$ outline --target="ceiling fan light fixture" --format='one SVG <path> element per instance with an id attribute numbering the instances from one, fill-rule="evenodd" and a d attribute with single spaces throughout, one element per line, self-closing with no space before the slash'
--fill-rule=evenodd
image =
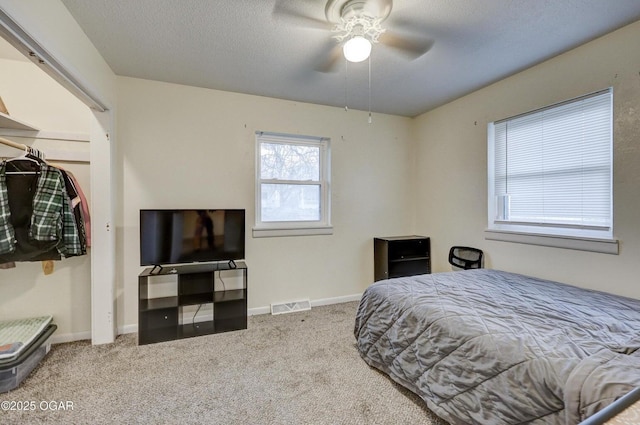
<path id="1" fill-rule="evenodd" d="M 343 52 L 346 59 L 351 62 L 361 62 L 365 60 L 369 57 L 371 52 L 372 46 L 371 42 L 365 38 L 361 36 L 354 36 L 345 43 L 343 47 Z"/>

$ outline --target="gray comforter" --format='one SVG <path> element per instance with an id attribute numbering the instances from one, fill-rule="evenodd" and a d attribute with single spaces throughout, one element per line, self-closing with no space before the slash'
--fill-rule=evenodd
<path id="1" fill-rule="evenodd" d="M 358 351 L 368 364 L 388 374 L 392 379 L 420 396 L 431 410 L 452 424 L 576 424 L 640 384 L 640 301 L 510 273 L 483 269 L 390 279 L 374 283 L 363 294 L 354 324 Z"/>

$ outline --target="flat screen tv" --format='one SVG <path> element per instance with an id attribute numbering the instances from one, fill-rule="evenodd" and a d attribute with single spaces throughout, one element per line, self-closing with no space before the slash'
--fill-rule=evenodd
<path id="1" fill-rule="evenodd" d="M 210 209 L 206 210 L 186 209 L 142 209 L 140 213 L 140 266 L 179 264 L 202 262 L 233 261 L 245 258 L 245 209 Z"/>

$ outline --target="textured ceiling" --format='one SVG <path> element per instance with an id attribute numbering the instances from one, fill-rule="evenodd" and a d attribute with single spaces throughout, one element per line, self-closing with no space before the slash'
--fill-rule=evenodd
<path id="1" fill-rule="evenodd" d="M 368 63 L 350 64 L 345 73 L 345 64 L 342 60 L 334 73 L 316 70 L 326 61 L 335 42 L 324 14 L 326 0 L 62 0 L 116 74 L 120 75 L 319 104 L 368 110 Z M 395 0 L 391 14 L 384 25 L 397 34 L 408 35 L 433 42 L 431 49 L 421 57 L 411 58 L 381 44 L 374 45 L 371 60 L 371 110 L 377 112 L 408 116 L 415 116 L 632 22 L 640 19 L 640 0 Z M 293 10 L 310 18 L 305 20 L 289 18 L 273 11 Z"/>

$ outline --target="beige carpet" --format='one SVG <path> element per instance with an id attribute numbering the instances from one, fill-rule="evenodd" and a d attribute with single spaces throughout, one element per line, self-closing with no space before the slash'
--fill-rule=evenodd
<path id="1" fill-rule="evenodd" d="M 55 345 L 39 367 L 15 390 L 0 395 L 0 401 L 35 402 L 36 409 L 27 411 L 0 411 L 0 423 L 5 424 L 249 424 L 410 424 L 445 425 L 426 408 L 421 400 L 366 364 L 357 353 L 353 331 L 357 302 L 314 308 L 310 311 L 275 316 L 265 315 L 250 317 L 247 330 L 142 346 L 138 346 L 136 334 L 120 336 L 114 344 L 93 346 L 87 341 Z M 52 410 L 61 403 L 74 410 Z"/>

